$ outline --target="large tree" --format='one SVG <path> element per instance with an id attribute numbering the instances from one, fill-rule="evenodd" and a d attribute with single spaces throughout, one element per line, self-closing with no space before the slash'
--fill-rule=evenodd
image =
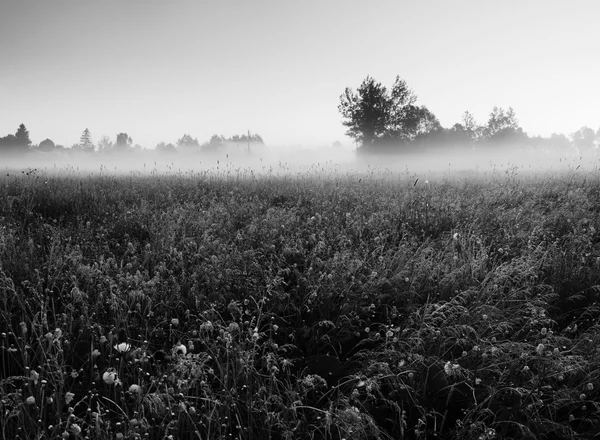
<path id="1" fill-rule="evenodd" d="M 343 123 L 348 129 L 347 134 L 363 147 L 369 147 L 382 140 L 395 140 L 406 141 L 413 140 L 418 134 L 419 129 L 417 127 L 421 126 L 421 117 L 433 115 L 427 109 L 415 106 L 416 96 L 408 87 L 405 81 L 397 77 L 390 91 L 380 83 L 368 75 L 355 92 L 350 88 L 346 88 L 340 99 L 338 109 L 344 119 Z"/>

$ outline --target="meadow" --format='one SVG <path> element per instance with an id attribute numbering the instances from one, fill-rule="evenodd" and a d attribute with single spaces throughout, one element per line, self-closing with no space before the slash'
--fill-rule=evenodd
<path id="1" fill-rule="evenodd" d="M 600 181 L 599 171 L 567 168 L 561 171 L 528 173 L 516 166 L 427 176 L 374 169 L 356 173 L 315 168 L 302 173 L 227 171 L 81 174 L 72 169 L 57 174 L 46 170 L 6 171 L 0 178 L 0 430 L 2 439 L 397 439 L 401 438 L 522 439 L 593 438 L 600 430 Z"/>

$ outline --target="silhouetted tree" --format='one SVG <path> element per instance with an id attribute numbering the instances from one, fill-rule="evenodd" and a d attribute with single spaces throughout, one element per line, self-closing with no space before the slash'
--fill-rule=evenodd
<path id="1" fill-rule="evenodd" d="M 488 123 L 484 128 L 482 138 L 487 141 L 493 143 L 512 143 L 521 141 L 527 138 L 519 124 L 514 111 L 511 107 L 507 110 L 495 106 L 489 116 Z"/>
<path id="2" fill-rule="evenodd" d="M 124 151 L 128 150 L 131 146 L 132 145 L 132 141 L 131 137 L 126 134 L 128 133 L 119 133 L 116 137 L 116 142 L 114 146 L 114 149 L 120 151 Z"/>
<path id="3" fill-rule="evenodd" d="M 48 138 L 39 143 L 38 150 L 41 151 L 49 152 L 55 150 L 56 146 L 54 142 Z"/>
<path id="4" fill-rule="evenodd" d="M 202 150 L 208 152 L 213 152 L 217 150 L 221 147 L 222 147 L 226 140 L 224 136 L 215 134 L 211 136 L 210 140 L 202 145 Z"/>
<path id="5" fill-rule="evenodd" d="M 340 97 L 338 109 L 344 119 L 343 123 L 348 129 L 346 134 L 359 143 L 361 149 L 370 149 L 378 143 L 404 143 L 412 141 L 419 135 L 441 128 L 437 119 L 427 108 L 415 106 L 416 96 L 408 87 L 405 81 L 397 77 L 390 91 L 372 78 L 368 76 L 355 92 L 349 87 Z"/>
<path id="6" fill-rule="evenodd" d="M 198 141 L 197 138 L 192 138 L 192 136 L 188 134 L 184 134 L 177 142 L 177 147 L 182 148 L 199 148 L 200 146 Z"/>
<path id="7" fill-rule="evenodd" d="M 573 143 L 573 146 L 578 149 L 580 153 L 584 153 L 592 151 L 594 147 L 596 139 L 596 135 L 593 129 L 585 126 L 570 135 Z"/>
<path id="8" fill-rule="evenodd" d="M 160 142 L 160 143 L 156 145 L 156 149 L 158 152 L 165 153 L 175 153 L 176 151 L 176 146 L 171 143 L 165 144 L 165 142 Z"/>
<path id="9" fill-rule="evenodd" d="M 101 152 L 106 152 L 110 151 L 113 147 L 113 143 L 112 142 L 108 136 L 104 135 L 100 139 L 98 143 L 98 150 Z"/>
<path id="10" fill-rule="evenodd" d="M 26 152 L 32 143 L 29 137 L 29 133 L 24 124 L 20 124 L 15 134 L 15 135 L 10 134 L 0 139 L 0 152 L 4 154 L 20 154 Z"/>
<path id="11" fill-rule="evenodd" d="M 15 137 L 17 141 L 17 146 L 20 147 L 28 148 L 31 144 L 32 143 L 29 137 L 29 133 L 24 124 L 22 123 L 19 127 L 15 135 Z"/>
<path id="12" fill-rule="evenodd" d="M 83 132 L 80 138 L 80 141 L 77 148 L 85 152 L 93 152 L 95 148 L 92 142 L 91 137 L 90 131 L 86 128 Z"/>

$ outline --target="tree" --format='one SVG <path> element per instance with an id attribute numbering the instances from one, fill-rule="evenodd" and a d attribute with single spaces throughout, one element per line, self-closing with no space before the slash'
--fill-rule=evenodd
<path id="1" fill-rule="evenodd" d="M 15 134 L 15 135 L 10 134 L 4 137 L 0 138 L 0 153 L 11 154 L 16 154 L 26 152 L 32 143 L 29 137 L 29 133 L 24 124 L 20 124 Z"/>
<path id="2" fill-rule="evenodd" d="M 86 128 L 83 132 L 80 138 L 80 143 L 79 141 L 78 149 L 79 149 L 86 152 L 93 152 L 95 148 L 91 140 L 91 136 L 90 131 Z"/>
<path id="3" fill-rule="evenodd" d="M 113 147 L 113 143 L 112 142 L 108 136 L 104 135 L 105 136 L 102 136 L 98 143 L 98 150 L 102 152 L 106 152 L 110 151 Z"/>
<path id="4" fill-rule="evenodd" d="M 47 152 L 55 150 L 56 146 L 54 142 L 51 140 L 47 138 L 40 143 L 38 147 L 38 150 Z"/>
<path id="5" fill-rule="evenodd" d="M 127 150 L 131 147 L 132 143 L 132 141 L 131 137 L 126 134 L 128 133 L 119 133 L 116 137 L 116 142 L 114 146 L 114 149 L 119 151 L 123 151 Z"/>
<path id="6" fill-rule="evenodd" d="M 582 127 L 571 135 L 572 142 L 574 147 L 578 149 L 580 153 L 591 151 L 593 150 L 596 138 L 594 130 L 586 126 Z"/>
<path id="7" fill-rule="evenodd" d="M 28 148 L 31 144 L 32 142 L 29 137 L 29 133 L 24 124 L 22 123 L 21 123 L 15 135 L 16 140 L 17 142 L 17 146 L 20 147 Z"/>
<path id="8" fill-rule="evenodd" d="M 415 106 L 416 96 L 408 87 L 405 81 L 398 76 L 389 92 L 382 84 L 375 81 L 372 77 L 368 76 L 355 92 L 350 88 L 346 88 L 344 93 L 340 97 L 340 102 L 338 109 L 344 119 L 343 125 L 349 128 L 346 134 L 360 144 L 361 148 L 369 148 L 381 140 L 406 141 L 413 139 L 417 134 L 417 128 L 420 123 L 420 118 L 424 113 L 421 108 Z"/>
<path id="9" fill-rule="evenodd" d="M 198 141 L 196 138 L 192 138 L 192 136 L 188 134 L 184 134 L 181 139 L 180 138 L 177 142 L 177 146 L 180 148 L 191 148 L 198 147 L 200 146 Z"/>
<path id="10" fill-rule="evenodd" d="M 495 106 L 489 116 L 487 125 L 483 130 L 483 139 L 496 142 L 513 142 L 527 138 L 520 126 L 514 111 L 511 107 L 507 110 Z"/>
<path id="11" fill-rule="evenodd" d="M 156 151 L 163 153 L 175 153 L 176 151 L 176 146 L 171 143 L 165 144 L 165 142 L 160 142 L 160 143 L 156 145 Z"/>

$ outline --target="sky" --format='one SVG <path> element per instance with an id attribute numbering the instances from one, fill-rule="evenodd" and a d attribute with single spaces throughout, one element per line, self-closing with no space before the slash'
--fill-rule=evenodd
<path id="1" fill-rule="evenodd" d="M 331 145 L 335 140 L 352 146 L 338 110 L 339 98 L 347 86 L 356 89 L 369 74 L 390 89 L 398 74 L 418 96 L 417 103 L 428 107 L 446 128 L 459 121 L 467 109 L 483 124 L 494 106 L 513 107 L 524 131 L 531 135 L 549 136 L 553 132 L 569 134 L 583 126 L 600 127 L 599 1 L 595 0 L 450 0 L 368 0 L 214 0 L 150 0 L 54 1 L 3 0 L 0 7 L 0 136 L 16 132 L 19 124 L 25 123 L 34 144 L 48 138 L 67 147 L 77 142 L 86 127 L 96 143 L 104 134 L 114 141 L 118 132 L 128 133 L 135 143 L 151 149 L 161 141 L 174 143 L 186 133 L 204 143 L 213 133 L 228 137 L 249 131 L 260 134 L 268 145 L 297 146 Z"/>

